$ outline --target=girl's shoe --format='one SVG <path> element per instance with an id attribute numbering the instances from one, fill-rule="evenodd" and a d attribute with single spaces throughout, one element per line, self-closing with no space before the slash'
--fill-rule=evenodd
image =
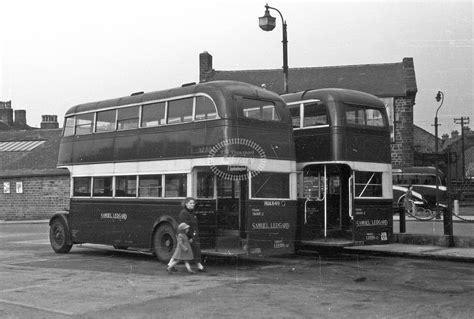
<path id="1" fill-rule="evenodd" d="M 166 270 L 169 274 L 172 274 L 173 272 L 177 272 L 177 269 L 173 267 L 167 267 Z"/>
<path id="2" fill-rule="evenodd" d="M 206 268 L 201 268 L 203 269 L 197 269 L 198 272 L 205 273 L 207 272 Z"/>

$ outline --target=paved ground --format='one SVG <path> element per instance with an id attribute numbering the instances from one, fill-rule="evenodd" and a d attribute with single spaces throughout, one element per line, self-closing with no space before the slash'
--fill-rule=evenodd
<path id="1" fill-rule="evenodd" d="M 470 263 L 435 260 L 372 256 L 360 254 L 293 256 L 286 258 L 274 258 L 260 262 L 252 262 L 229 259 L 214 259 L 207 261 L 208 273 L 193 276 L 181 272 L 168 276 L 163 266 L 151 256 L 90 246 L 86 248 L 74 247 L 70 254 L 60 255 L 54 253 L 48 243 L 48 224 L 0 224 L 0 317 L 9 318 L 215 318 L 458 318 L 472 318 L 474 314 L 472 303 L 474 292 L 474 269 Z"/>

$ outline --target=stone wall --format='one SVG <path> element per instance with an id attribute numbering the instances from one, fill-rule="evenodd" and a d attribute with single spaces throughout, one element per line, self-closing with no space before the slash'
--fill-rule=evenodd
<path id="1" fill-rule="evenodd" d="M 395 140 L 392 144 L 392 163 L 393 167 L 408 167 L 414 165 L 414 141 L 413 118 L 413 108 L 414 104 L 413 99 L 405 97 L 394 97 L 395 119 Z"/>

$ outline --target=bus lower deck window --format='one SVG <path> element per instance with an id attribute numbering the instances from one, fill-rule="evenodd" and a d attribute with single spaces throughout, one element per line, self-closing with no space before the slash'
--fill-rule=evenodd
<path id="1" fill-rule="evenodd" d="M 262 172 L 252 178 L 252 183 L 251 187 L 252 191 L 252 198 L 289 198 L 289 174 L 285 173 L 278 173 Z"/>
<path id="2" fill-rule="evenodd" d="M 160 175 L 149 175 L 145 176 L 139 176 L 139 197 L 162 197 L 162 176 Z"/>
<path id="3" fill-rule="evenodd" d="M 93 196 L 100 197 L 111 197 L 112 195 L 112 177 L 94 177 L 93 180 Z"/>
<path id="4" fill-rule="evenodd" d="M 187 192 L 187 175 L 185 174 L 170 174 L 165 176 L 165 197 L 185 197 Z"/>

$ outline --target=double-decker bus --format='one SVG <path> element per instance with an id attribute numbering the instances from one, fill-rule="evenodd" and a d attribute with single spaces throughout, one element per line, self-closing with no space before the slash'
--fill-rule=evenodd
<path id="1" fill-rule="evenodd" d="M 328 88 L 311 90 L 289 94 L 282 96 L 290 110 L 294 130 L 298 177 L 298 225 L 297 238 L 301 248 L 310 245 L 347 246 L 357 244 L 375 244 L 388 243 L 393 233 L 392 226 L 392 190 L 390 132 L 385 106 L 381 100 L 374 96 L 353 90 Z"/>
<path id="2" fill-rule="evenodd" d="M 291 119 L 283 101 L 278 95 L 248 84 L 231 81 L 217 81 L 208 83 L 184 85 L 178 88 L 148 93 L 139 92 L 125 97 L 77 105 L 67 110 L 59 152 L 58 167 L 69 169 L 71 181 L 69 211 L 55 214 L 50 221 L 50 239 L 53 250 L 59 253 L 68 253 L 74 244 L 90 243 L 153 252 L 161 262 L 169 260 L 176 245 L 175 231 L 182 201 L 187 197 L 197 198 L 196 210 L 200 231 L 201 247 L 204 253 L 226 254 L 253 257 L 291 253 L 294 248 L 296 221 L 296 167 Z"/>

